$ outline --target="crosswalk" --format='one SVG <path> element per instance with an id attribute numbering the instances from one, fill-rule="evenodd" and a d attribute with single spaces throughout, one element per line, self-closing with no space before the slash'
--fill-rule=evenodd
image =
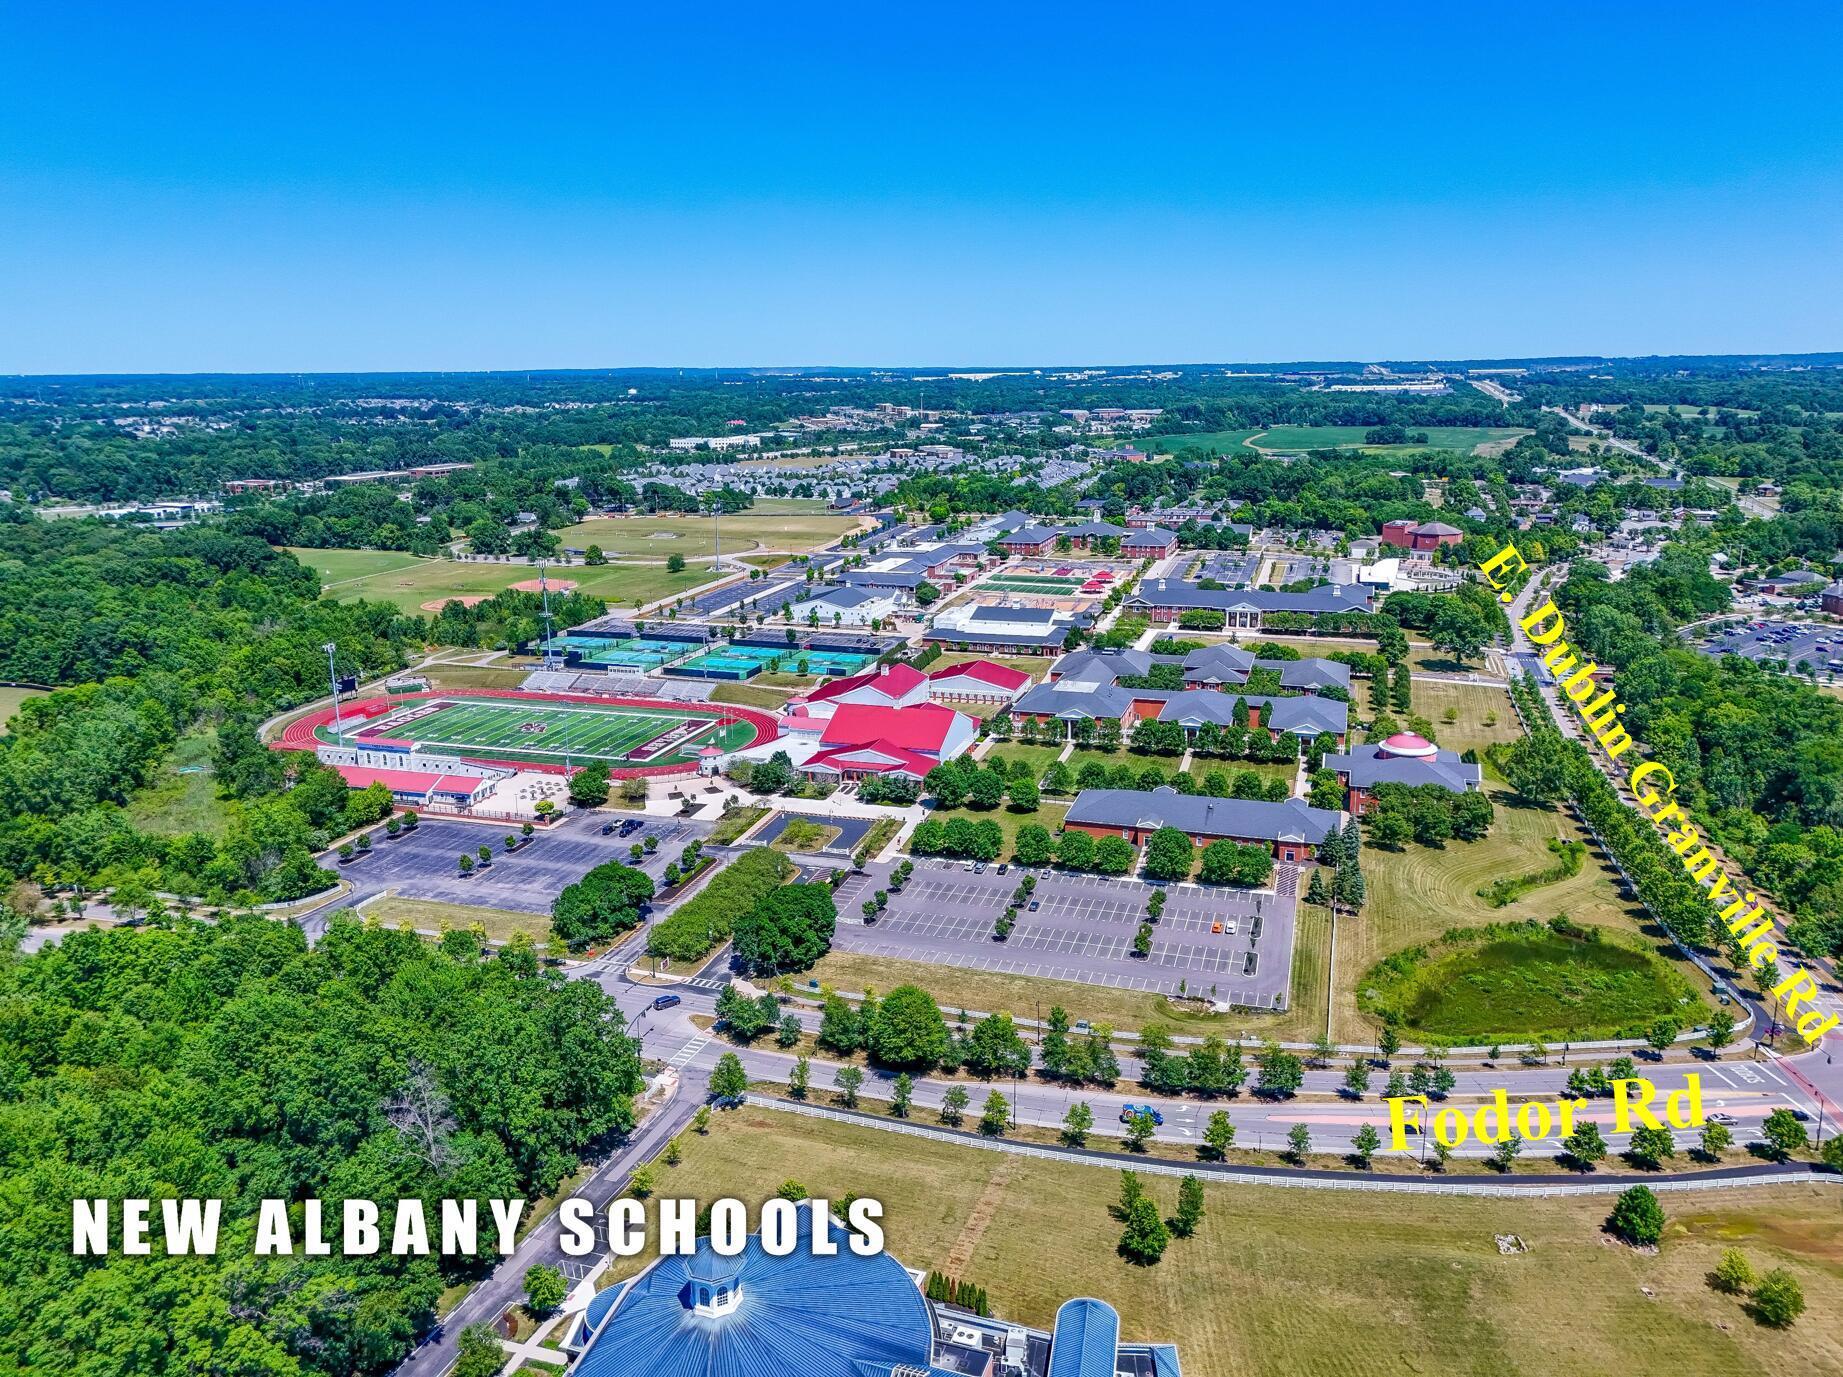
<path id="1" fill-rule="evenodd" d="M 707 1034 L 697 1037 L 685 1045 L 666 1062 L 667 1068 L 680 1071 L 699 1055 L 714 1039 Z"/>

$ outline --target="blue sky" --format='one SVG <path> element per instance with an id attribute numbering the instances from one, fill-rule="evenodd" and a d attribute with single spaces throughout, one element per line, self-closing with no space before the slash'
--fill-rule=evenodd
<path id="1" fill-rule="evenodd" d="M 450 5 L 7 5 L 0 54 L 0 372 L 535 368 L 636 365 L 981 364 L 1778 351 L 1843 349 L 1843 6 L 931 6 L 482 6 Z"/>

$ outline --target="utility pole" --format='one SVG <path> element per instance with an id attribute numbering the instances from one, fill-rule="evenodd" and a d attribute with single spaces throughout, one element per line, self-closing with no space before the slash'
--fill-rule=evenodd
<path id="1" fill-rule="evenodd" d="M 329 687 L 331 691 L 334 711 L 337 741 L 342 748 L 345 744 L 340 706 L 340 699 L 335 658 L 337 645 L 333 642 L 329 642 L 322 646 L 328 657 L 329 675 Z"/>

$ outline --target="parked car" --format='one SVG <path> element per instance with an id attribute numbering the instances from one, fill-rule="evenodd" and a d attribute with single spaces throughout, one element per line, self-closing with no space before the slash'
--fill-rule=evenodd
<path id="1" fill-rule="evenodd" d="M 1736 1125 L 1738 1121 L 1735 1116 L 1722 1112 L 1715 1112 L 1706 1116 L 1709 1122 L 1731 1127 Z"/>
<path id="2" fill-rule="evenodd" d="M 676 1006 L 682 1002 L 680 996 L 675 994 L 665 994 L 655 998 L 651 1007 L 656 1010 L 661 1010 Z"/>
<path id="3" fill-rule="evenodd" d="M 611 820 L 604 823 L 601 827 L 600 831 L 602 835 L 608 835 L 614 832 L 617 824 Z"/>
<path id="4" fill-rule="evenodd" d="M 1028 911 L 1035 912 L 1039 910 L 1040 906 L 1040 900 L 1033 899 L 1029 902 Z"/>

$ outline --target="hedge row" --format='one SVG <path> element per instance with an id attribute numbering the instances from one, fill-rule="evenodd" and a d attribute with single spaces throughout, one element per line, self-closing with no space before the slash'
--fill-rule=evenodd
<path id="1" fill-rule="evenodd" d="M 648 954 L 684 961 L 699 960 L 731 935 L 736 918 L 754 907 L 761 898 L 788 880 L 796 868 L 784 854 L 763 846 L 749 851 L 728 862 L 703 890 L 653 926 L 648 935 Z"/>

